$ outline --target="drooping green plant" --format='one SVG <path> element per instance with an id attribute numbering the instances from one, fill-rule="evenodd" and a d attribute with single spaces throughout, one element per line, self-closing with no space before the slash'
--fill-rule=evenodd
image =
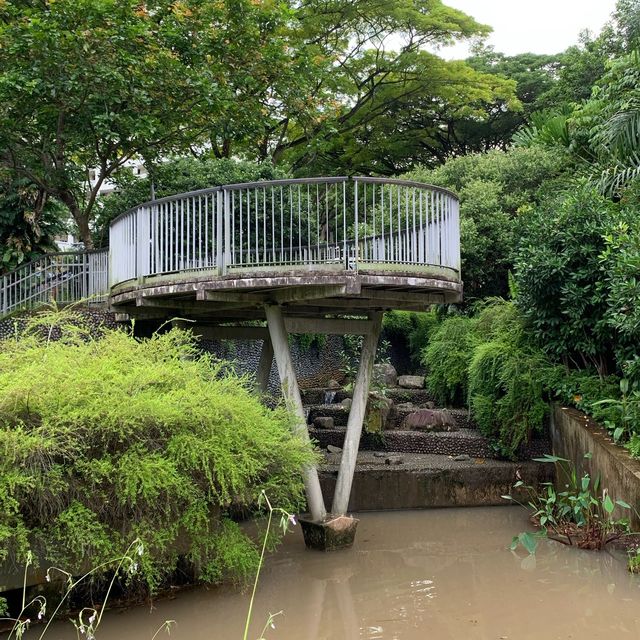
<path id="1" fill-rule="evenodd" d="M 122 548 L 125 540 L 140 537 L 148 552 L 141 561 L 141 574 L 152 590 L 173 571 L 181 554 L 196 566 L 196 577 L 205 581 L 233 580 L 244 581 L 252 576 L 259 556 L 254 544 L 229 517 L 230 509 L 251 509 L 263 490 L 292 512 L 302 503 L 301 467 L 313 458 L 310 449 L 290 432 L 291 418 L 284 409 L 269 410 L 250 392 L 250 381 L 236 377 L 228 366 L 198 352 L 189 332 L 175 330 L 140 341 L 122 331 L 105 330 L 102 339 L 93 339 L 76 325 L 74 332 L 61 326 L 63 340 L 53 341 L 40 318 L 14 338 L 0 342 L 0 558 L 24 558 L 30 548 L 42 549 L 41 561 L 69 567 L 99 564 Z"/>
<path id="2" fill-rule="evenodd" d="M 481 310 L 476 320 L 476 332 L 483 338 L 475 347 L 468 369 L 469 385 L 468 390 L 470 407 L 475 420 L 483 434 L 492 439 L 499 452 L 506 457 L 513 457 L 518 447 L 531 438 L 534 433 L 540 434 L 544 427 L 548 409 L 548 398 L 545 392 L 544 372 L 550 365 L 542 351 L 531 342 L 524 329 L 522 317 L 513 303 L 504 301 L 492 301 Z"/>
<path id="3" fill-rule="evenodd" d="M 473 351 L 478 342 L 475 319 L 463 316 L 454 316 L 445 320 L 432 336 L 428 346 L 423 350 L 422 361 L 427 370 L 427 387 L 440 403 L 461 406 L 466 403 L 468 391 L 468 368 L 473 356 Z"/>

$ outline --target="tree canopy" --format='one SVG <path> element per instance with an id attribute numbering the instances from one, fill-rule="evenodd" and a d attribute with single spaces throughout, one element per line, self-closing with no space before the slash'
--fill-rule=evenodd
<path id="1" fill-rule="evenodd" d="M 55 0 L 8 0 L 0 5 L 0 166 L 20 179 L 28 179 L 39 191 L 38 203 L 53 197 L 67 207 L 86 246 L 91 246 L 91 223 L 100 186 L 134 156 L 150 162 L 174 153 L 209 153 L 218 157 L 238 157 L 290 164 L 297 172 L 345 170 L 392 173 L 420 163 L 433 164 L 461 148 L 453 133 L 457 120 L 484 118 L 485 105 L 498 99 L 515 106 L 513 81 L 477 72 L 461 62 L 446 62 L 424 48 L 485 35 L 490 29 L 438 0 L 351 1 L 255 2 L 248 0 Z M 96 181 L 89 181 L 89 171 L 97 170 Z"/>

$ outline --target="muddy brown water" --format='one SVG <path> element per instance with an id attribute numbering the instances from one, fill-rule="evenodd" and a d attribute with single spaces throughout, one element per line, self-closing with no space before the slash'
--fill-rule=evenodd
<path id="1" fill-rule="evenodd" d="M 305 550 L 299 530 L 289 535 L 280 550 L 268 559 L 260 582 L 249 639 L 257 640 L 269 613 L 282 611 L 264 637 L 268 640 L 463 640 L 595 639 L 640 638 L 640 577 L 628 574 L 623 563 L 609 554 L 575 550 L 553 542 L 542 543 L 534 559 L 516 555 L 507 548 L 513 535 L 529 527 L 525 512 L 519 508 L 495 507 L 362 514 L 355 547 L 349 551 L 324 554 Z M 146 607 L 106 613 L 96 640 L 150 640 L 164 620 L 176 620 L 170 640 L 242 640 L 249 595 L 221 588 L 180 592 L 175 598 L 155 601 L 153 611 Z M 47 640 L 70 640 L 77 637 L 71 623 L 58 623 L 47 636 Z"/>

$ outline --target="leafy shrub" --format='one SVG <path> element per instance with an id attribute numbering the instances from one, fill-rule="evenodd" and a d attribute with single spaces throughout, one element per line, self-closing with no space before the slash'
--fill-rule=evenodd
<path id="1" fill-rule="evenodd" d="M 638 206 L 623 210 L 633 222 L 621 220 L 605 237 L 606 247 L 601 257 L 606 288 L 606 302 L 605 321 L 616 337 L 613 347 L 617 362 L 627 377 L 640 383 L 640 374 L 638 344 L 640 344 L 640 230 L 637 223 Z"/>
<path id="2" fill-rule="evenodd" d="M 30 548 L 43 550 L 42 560 L 65 567 L 95 565 L 118 554 L 132 538 L 141 538 L 147 551 L 141 561 L 145 580 L 152 589 L 177 566 L 179 553 L 192 561 L 200 580 L 246 579 L 255 568 L 259 556 L 253 543 L 228 516 L 230 509 L 250 509 L 262 491 L 283 506 L 293 510 L 302 503 L 301 467 L 313 458 L 310 449 L 290 432 L 291 418 L 283 409 L 270 410 L 248 391 L 248 381 L 235 376 L 226 365 L 198 352 L 189 333 L 175 330 L 140 341 L 124 332 L 107 330 L 101 339 L 92 339 L 77 326 L 59 341 L 50 342 L 37 318 L 17 339 L 0 341 L 0 560 L 12 555 L 22 559 Z"/>
<path id="3" fill-rule="evenodd" d="M 445 404 L 462 405 L 466 403 L 468 388 L 468 368 L 473 356 L 473 352 L 478 340 L 475 328 L 475 320 L 464 316 L 455 316 L 446 319 L 434 333 L 428 345 L 422 352 L 422 361 L 427 370 L 427 387 L 439 402 Z"/>
<path id="4" fill-rule="evenodd" d="M 589 185 L 578 185 L 574 191 L 565 193 L 528 212 L 523 218 L 523 231 L 515 267 L 518 290 L 518 304 L 530 326 L 534 336 L 547 354 L 577 368 L 593 367 L 603 376 L 611 367 L 612 333 L 607 321 L 607 297 L 600 254 L 605 250 L 605 236 L 613 226 L 618 215 L 618 207 L 600 196 Z"/>

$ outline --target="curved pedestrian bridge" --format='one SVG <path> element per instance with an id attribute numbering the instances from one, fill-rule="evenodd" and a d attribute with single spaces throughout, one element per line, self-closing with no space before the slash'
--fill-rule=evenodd
<path id="1" fill-rule="evenodd" d="M 422 310 L 430 303 L 461 301 L 458 200 L 452 192 L 421 183 L 365 177 L 328 177 L 229 185 L 187 193 L 148 202 L 122 214 L 110 224 L 110 250 L 48 254 L 0 278 L 0 315 L 54 301 L 63 304 L 85 299 L 94 302 L 109 301 L 121 318 L 174 316 L 176 311 L 199 318 L 257 319 L 265 316 L 261 307 L 266 303 L 282 305 L 289 315 L 316 315 L 392 309 Z"/>
<path id="2" fill-rule="evenodd" d="M 67 303 L 82 299 L 108 301 L 120 320 L 135 318 L 191 320 L 194 336 L 263 341 L 256 381 L 265 391 L 274 358 L 284 396 L 299 419 L 294 428 L 301 437 L 310 439 L 288 341 L 288 333 L 349 333 L 363 335 L 359 372 L 356 378 L 335 490 L 329 518 L 315 467 L 305 467 L 303 474 L 312 527 L 320 527 L 327 536 L 334 527 L 336 535 L 345 541 L 344 530 L 354 535 L 356 522 L 346 517 L 371 377 L 384 309 L 424 310 L 430 303 L 459 302 L 463 294 L 460 271 L 459 214 L 457 197 L 449 191 L 421 183 L 366 177 L 329 177 L 237 184 L 187 193 L 148 202 L 120 215 L 111 223 L 108 258 L 105 251 L 48 255 L 2 277 L 0 315 L 51 301 Z M 247 326 L 246 320 L 266 320 L 266 326 Z"/>
<path id="3" fill-rule="evenodd" d="M 290 316 L 392 309 L 424 309 L 429 303 L 461 301 L 458 199 L 449 191 L 420 183 L 373 178 L 332 177 L 237 184 L 183 194 L 145 203 L 113 220 L 110 231 L 110 298 L 113 308 L 130 316 L 155 317 L 178 311 L 198 318 L 262 319 L 264 304 L 279 304 Z"/>

